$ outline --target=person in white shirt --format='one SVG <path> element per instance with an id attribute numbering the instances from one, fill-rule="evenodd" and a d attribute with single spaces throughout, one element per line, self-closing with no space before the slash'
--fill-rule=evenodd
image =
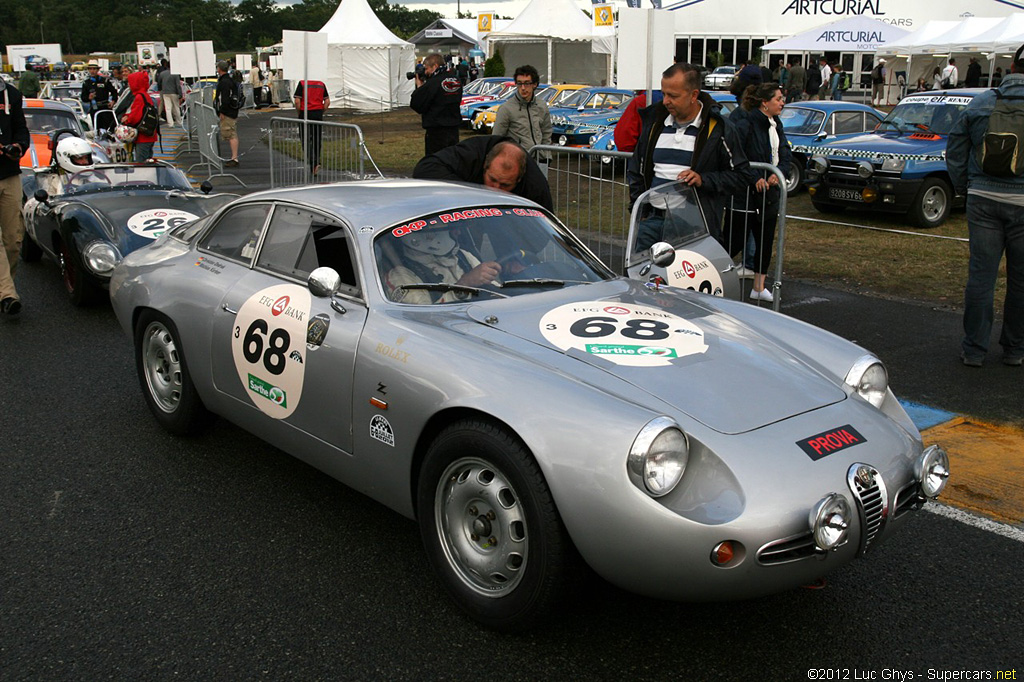
<path id="1" fill-rule="evenodd" d="M 829 99 L 830 95 L 830 88 L 832 73 L 832 71 L 824 55 L 820 59 L 821 86 L 818 97 L 821 100 Z"/>
<path id="2" fill-rule="evenodd" d="M 956 88 L 958 81 L 958 71 L 955 63 L 955 59 L 950 58 L 947 66 L 943 70 L 941 74 L 942 84 L 943 89 Z"/>

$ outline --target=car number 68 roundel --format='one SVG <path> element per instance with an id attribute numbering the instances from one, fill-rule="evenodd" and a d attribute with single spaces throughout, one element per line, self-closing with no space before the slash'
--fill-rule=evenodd
<path id="1" fill-rule="evenodd" d="M 269 416 L 278 419 L 285 419 L 295 411 L 301 397 L 304 379 L 306 352 L 306 337 L 311 300 L 308 290 L 292 284 L 282 284 L 262 290 L 252 295 L 241 307 L 236 315 L 231 335 L 232 355 L 240 379 L 250 399 L 256 407 Z"/>
<path id="2" fill-rule="evenodd" d="M 703 330 L 683 318 L 653 307 L 631 304 L 594 301 L 566 304 L 549 311 L 541 318 L 540 329 L 543 336 L 552 344 L 564 350 L 576 349 L 592 355 L 596 355 L 619 365 L 649 367 L 670 365 L 672 359 L 706 352 L 707 348 Z"/>

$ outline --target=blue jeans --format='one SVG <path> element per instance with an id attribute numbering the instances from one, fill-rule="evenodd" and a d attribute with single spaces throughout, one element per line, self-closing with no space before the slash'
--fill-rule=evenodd
<path id="1" fill-rule="evenodd" d="M 1006 253 L 1007 290 L 1004 306 L 1003 325 L 999 341 L 1007 357 L 1024 357 L 1024 212 L 1020 207 L 969 194 L 967 200 L 967 215 L 969 230 L 970 252 L 968 279 L 965 291 L 965 306 L 963 322 L 965 335 L 962 344 L 963 354 L 973 358 L 983 357 L 987 351 L 993 323 L 994 290 L 1001 258 Z"/>
<path id="2" fill-rule="evenodd" d="M 154 142 L 147 143 L 135 143 L 133 160 L 136 162 L 142 162 L 147 161 L 153 157 Z"/>

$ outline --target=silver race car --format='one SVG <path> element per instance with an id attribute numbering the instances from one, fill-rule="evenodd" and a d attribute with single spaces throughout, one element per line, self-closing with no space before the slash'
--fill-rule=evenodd
<path id="1" fill-rule="evenodd" d="M 525 199 L 479 187 L 410 180 L 383 180 L 262 192 L 244 197 L 211 215 L 174 229 L 122 260 L 109 286 L 115 314 L 134 343 L 141 388 L 154 417 L 173 434 L 193 433 L 217 414 L 419 523 L 430 562 L 455 601 L 475 619 L 498 630 L 522 629 L 551 611 L 578 580 L 582 562 L 614 584 L 644 595 L 676 600 L 725 600 L 755 597 L 804 585 L 872 550 L 945 485 L 949 460 L 938 446 L 923 447 L 920 435 L 889 389 L 885 367 L 874 355 L 839 337 L 770 311 L 693 291 L 617 277 L 550 215 Z"/>

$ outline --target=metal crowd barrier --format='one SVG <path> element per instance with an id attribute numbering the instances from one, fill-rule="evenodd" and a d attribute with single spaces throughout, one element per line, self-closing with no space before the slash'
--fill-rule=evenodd
<path id="1" fill-rule="evenodd" d="M 625 166 L 632 153 L 545 145 L 532 147 L 530 154 L 546 171 L 553 198 L 555 215 L 567 226 L 604 262 L 617 273 L 625 273 L 625 253 L 630 217 L 629 187 L 625 175 Z M 738 267 L 742 267 L 751 237 L 758 239 L 766 233 L 764 194 L 748 190 L 745 197 L 734 197 L 725 202 L 727 207 L 721 221 L 724 231 L 734 225 L 743 235 L 721 241 L 741 245 L 738 253 L 733 254 Z M 773 293 L 772 309 L 780 310 L 785 231 L 786 193 L 782 190 L 780 199 L 772 258 L 773 272 L 766 274 L 765 286 Z M 750 163 L 752 168 L 774 173 L 784 188 L 786 179 L 776 167 L 761 163 Z M 740 290 L 745 300 L 751 288 L 751 278 L 743 277 Z"/>
<path id="2" fill-rule="evenodd" d="M 190 173 L 194 167 L 206 166 L 210 172 L 207 180 L 216 177 L 230 177 L 235 179 L 240 185 L 245 186 L 244 182 L 234 174 L 224 172 L 224 163 L 225 159 L 220 152 L 219 116 L 213 107 L 198 100 L 189 104 L 189 113 L 190 119 L 194 118 L 198 147 L 201 161 L 188 169 Z"/>
<path id="3" fill-rule="evenodd" d="M 380 176 L 378 171 L 367 177 L 364 163 L 370 159 L 361 128 L 352 124 L 322 121 L 308 121 L 296 118 L 273 117 L 269 136 L 271 184 L 273 188 L 310 184 L 314 182 L 332 182 L 356 180 Z"/>

